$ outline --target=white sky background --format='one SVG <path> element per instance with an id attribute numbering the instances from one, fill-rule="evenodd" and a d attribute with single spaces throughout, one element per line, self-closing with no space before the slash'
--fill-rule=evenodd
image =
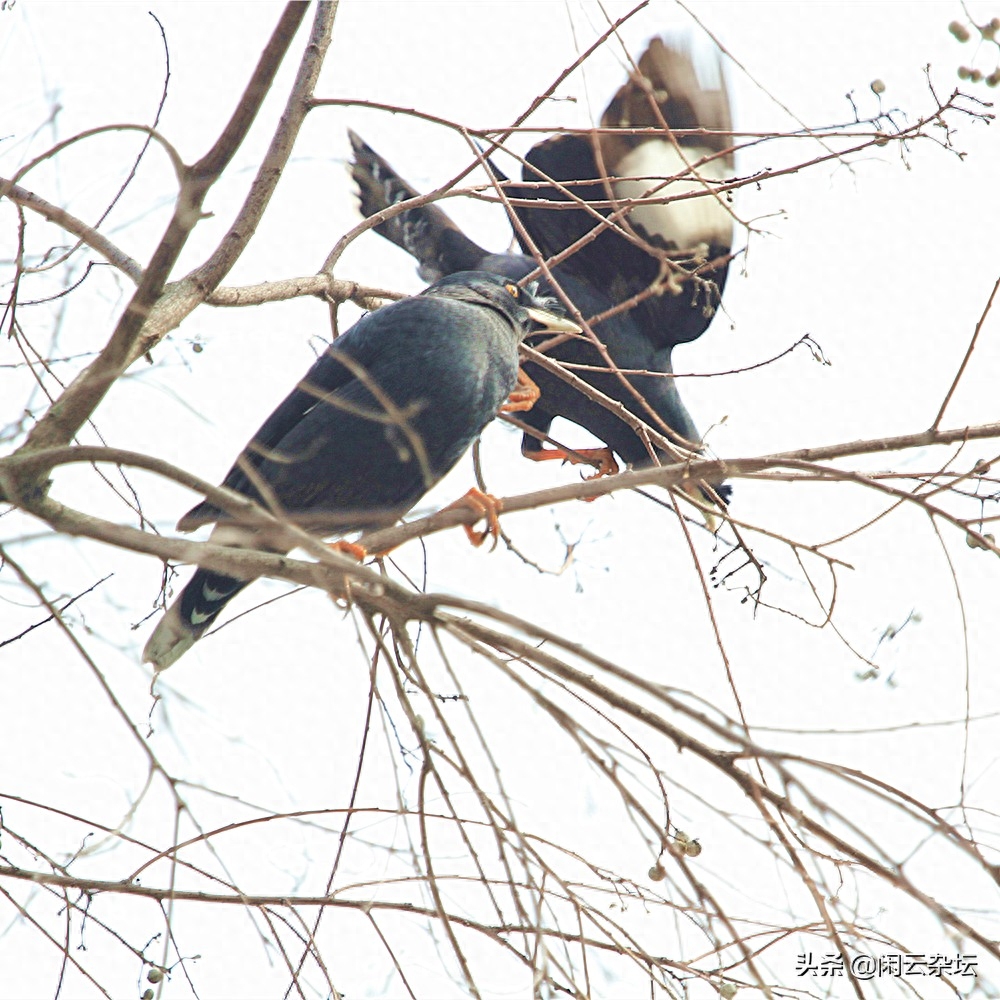
<path id="1" fill-rule="evenodd" d="M 743 456 L 918 431 L 931 424 L 997 277 L 999 131 L 953 114 L 964 161 L 924 139 L 901 162 L 896 145 L 741 191 L 736 209 L 744 220 L 773 215 L 725 290 L 726 313 L 699 342 L 675 352 L 678 371 L 705 373 L 754 365 L 811 333 L 833 364 L 817 365 L 805 350 L 748 374 L 682 381 L 682 397 L 718 456 Z M 878 679 L 858 680 L 862 665 L 833 634 L 740 602 L 741 592 L 713 591 L 713 605 L 745 712 L 753 725 L 828 732 L 963 719 L 1000 711 L 995 639 L 998 560 L 947 531 L 943 548 L 924 515 L 903 509 L 835 551 L 855 568 L 840 574 L 836 621 L 846 639 L 883 668 Z M 256 611 L 196 647 L 163 678 L 149 743 L 176 774 L 278 810 L 343 805 L 351 787 L 369 681 L 352 625 L 320 594 L 298 594 Z M 428 588 L 493 600 L 648 676 L 735 712 L 688 550 L 672 517 L 640 496 L 621 495 L 504 519 L 518 546 L 547 567 L 562 560 L 558 529 L 577 546 L 575 563 L 561 576 L 539 575 L 508 552 L 471 552 L 459 531 L 428 542 Z M 584 49 L 605 21 L 593 3 L 342 3 L 317 95 L 395 103 L 479 127 L 507 125 Z M 325 305 L 307 299 L 244 310 L 199 310 L 113 390 L 95 417 L 110 445 L 153 453 L 214 481 L 306 368 L 329 330 Z M 942 96 L 958 84 L 954 68 L 971 54 L 945 31 L 959 4 L 768 4 L 751 2 L 694 8 L 757 81 L 814 128 L 850 120 L 849 89 L 864 116 L 878 109 L 868 82 L 885 80 L 883 103 L 915 118 L 932 111 L 923 65 Z M 8 176 L 54 141 L 103 123 L 151 121 L 163 83 L 162 43 L 145 5 L 22 4 L 0 14 L 0 174 Z M 0 651 L 3 742 L 0 789 L 116 826 L 142 789 L 146 764 L 101 691 L 53 624 Z M 312 112 L 262 226 L 225 285 L 314 274 L 336 240 L 359 220 L 345 159 L 351 126 L 421 191 L 456 175 L 471 158 L 457 137 L 421 121 L 374 111 L 331 107 Z M 503 748 L 503 774 L 523 825 L 588 851 L 603 864 L 641 882 L 653 860 L 566 740 L 547 734 L 543 718 L 479 663 L 463 673 L 463 685 Z M 161 571 L 152 559 L 48 537 L 35 522 L 5 516 L 0 539 L 52 596 L 78 594 L 111 571 L 115 576 L 73 608 L 76 632 L 138 723 L 150 714 L 149 673 L 137 663 Z M 202 156 L 227 119 L 279 14 L 274 4 L 155 4 L 170 43 L 171 85 L 160 128 L 188 163 Z M 994 811 L 999 801 L 997 720 L 866 736 L 759 734 L 760 743 L 865 769 L 943 810 L 960 800 L 963 758 L 968 801 Z M 240 917 L 185 910 L 182 952 L 204 956 L 190 970 L 201 996 L 280 995 L 288 978 Z M 737 483 L 733 514 L 811 544 L 836 537 L 884 509 L 882 501 L 856 487 Z M 332 856 L 331 840 L 294 827 L 285 837 L 227 841 L 219 848 L 235 880 L 252 892 L 319 892 Z M 135 154 L 135 137 L 104 136 L 74 148 L 21 183 L 86 220 L 94 218 L 120 184 L 119 165 Z M 704 842 L 703 870 L 779 914 L 801 888 L 772 869 L 741 861 L 734 831 L 690 796 L 673 793 L 674 821 Z M 270 101 L 181 259 L 177 277 L 201 261 L 226 231 L 271 134 L 301 48 L 292 47 Z M 168 219 L 175 183 L 155 149 L 103 232 L 144 263 Z M 0 997 L 54 995 L 60 953 L 0 902 Z M 65 355 L 101 346 L 131 287 L 102 268 L 81 297 L 70 297 L 59 343 Z M 348 996 L 401 994 L 368 930 L 331 916 L 340 936 L 332 979 Z M 998 322 L 994 314 L 942 424 L 948 428 L 997 420 Z M 484 464 L 491 491 L 508 496 L 575 479 L 575 470 L 523 463 L 512 430 L 494 425 L 484 437 Z M 612 45 L 558 91 L 578 101 L 548 104 L 535 122 L 589 125 L 625 76 Z M 972 868 L 929 847 L 914 863 L 913 877 L 944 902 L 1000 914 L 1000 895 Z M 863 911 L 918 952 L 974 953 L 862 874 Z M 422 287 L 411 260 L 371 233 L 345 253 L 337 277 L 411 292 Z M 821 616 L 788 549 L 762 538 L 754 551 L 771 565 L 765 600 L 816 620 Z M 730 66 L 737 130 L 787 130 L 795 126 L 751 81 Z M 7 825 L 72 854 L 88 830 L 0 799 Z M 124 522 L 128 512 L 89 471 L 59 472 L 54 495 Z M 819 790 L 854 811 L 900 859 L 919 842 L 888 810 L 861 805 L 826 783 Z M 502 250 L 510 234 L 500 209 L 451 199 L 445 207 L 480 244 Z M 135 472 L 145 512 L 167 531 L 193 501 L 184 491 Z M 761 144 L 737 164 L 741 175 L 808 160 L 820 149 L 807 141 Z M 5 569 L 0 572 L 0 641 L 41 618 Z M 376 752 L 361 801 L 392 804 L 394 743 L 373 726 Z M 410 955 L 420 996 L 460 993 L 420 935 Z M 652 3 L 622 31 L 636 56 L 652 33 L 688 20 L 679 7 Z M 157 844 L 170 843 L 169 796 L 154 788 L 128 831 Z M 944 452 L 863 458 L 854 467 L 930 469 L 945 463 Z M 4 424 L 28 404 L 22 374 L 0 367 Z M 247 814 L 226 802 L 190 792 L 205 829 Z M 468 458 L 420 507 L 429 509 L 462 494 L 473 481 Z M 91 858 L 83 875 L 121 879 L 131 864 L 122 848 Z M 136 962 L 102 969 L 103 984 L 123 996 L 140 973 Z M 150 904 L 135 904 L 135 944 L 163 929 Z M 530 984 L 507 969 L 486 985 L 498 995 L 526 996 Z M 259 582 L 232 605 L 239 612 L 288 588 Z M 795 940 L 775 980 L 817 991 L 817 981 L 794 979 Z M 419 580 L 425 568 L 419 545 L 398 559 Z M 993 453 L 974 443 L 955 462 L 963 470 Z M 879 648 L 879 636 L 914 612 L 921 617 Z M 702 565 L 713 565 L 712 539 L 695 532 Z M 10 205 L 0 205 L 1 240 L 15 233 Z M 628 982 L 603 985 L 597 996 L 632 996 Z M 98 995 L 80 979 L 67 979 L 68 996 Z M 50 923 L 59 901 L 34 898 Z M 995 848 L 998 823 L 977 816 Z M 164 995 L 190 995 L 179 974 Z M 582 432 L 561 427 L 555 436 L 583 443 Z M 983 22 L 1000 11 L 980 4 L 972 10 Z M 956 579 L 968 628 L 966 660 Z M 983 956 L 980 967 L 997 985 L 1000 975 Z M 19 358 L 0 342 L 0 366 Z M 373 849 L 369 865 L 396 869 Z M 702 795 L 726 794 L 706 777 Z M 51 323 L 23 308 L 21 322 Z M 965 85 L 984 100 L 998 92 Z"/>

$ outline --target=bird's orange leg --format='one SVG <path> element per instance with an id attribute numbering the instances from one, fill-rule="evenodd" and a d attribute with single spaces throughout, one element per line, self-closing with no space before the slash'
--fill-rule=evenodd
<path id="1" fill-rule="evenodd" d="M 500 412 L 520 412 L 530 410 L 541 395 L 541 390 L 519 366 L 517 378 L 517 386 L 510 394 L 507 400 L 501 407 Z"/>
<path id="2" fill-rule="evenodd" d="M 448 505 L 444 510 L 467 508 L 471 509 L 486 519 L 487 523 L 486 529 L 482 531 L 477 531 L 470 525 L 462 525 L 469 540 L 475 547 L 479 547 L 485 542 L 486 538 L 492 536 L 494 542 L 490 550 L 495 549 L 499 535 L 500 529 L 498 516 L 502 506 L 501 500 L 476 488 L 472 488 L 463 497 Z"/>
<path id="3" fill-rule="evenodd" d="M 597 469 L 593 476 L 585 477 L 589 479 L 615 474 L 619 471 L 619 467 L 610 448 L 595 448 L 575 449 L 572 453 L 556 448 L 541 448 L 535 451 L 523 451 L 524 456 L 533 461 L 560 460 L 574 464 L 581 464 L 591 461 L 598 462 Z"/>
<path id="4" fill-rule="evenodd" d="M 340 539 L 340 541 L 329 543 L 329 547 L 334 551 L 347 555 L 355 559 L 360 563 L 364 561 L 368 556 L 368 552 L 364 546 L 346 541 Z"/>
<path id="5" fill-rule="evenodd" d="M 522 454 L 527 458 L 533 461 L 542 461 L 558 459 L 573 464 L 580 464 L 590 461 L 597 461 L 596 472 L 583 478 L 587 481 L 618 473 L 619 467 L 610 448 L 597 448 L 577 449 L 570 453 L 559 448 L 550 448 L 541 447 L 530 451 L 522 449 Z M 592 502 L 599 497 L 584 497 L 584 502 Z"/>

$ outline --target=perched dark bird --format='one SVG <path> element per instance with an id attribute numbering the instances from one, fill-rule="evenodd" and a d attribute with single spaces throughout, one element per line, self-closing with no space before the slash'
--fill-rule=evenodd
<path id="1" fill-rule="evenodd" d="M 613 222 L 551 269 L 555 280 L 586 319 L 639 296 L 639 302 L 591 326 L 617 369 L 652 373 L 623 375 L 612 372 L 596 347 L 586 337 L 566 338 L 547 353 L 654 428 L 688 449 L 698 450 L 701 438 L 681 399 L 672 375 L 672 348 L 699 337 L 712 321 L 726 277 L 732 240 L 732 216 L 716 191 L 717 182 L 733 172 L 728 101 L 717 54 L 706 57 L 659 38 L 652 40 L 631 79 L 617 93 L 602 116 L 603 128 L 647 129 L 645 134 L 599 132 L 553 136 L 529 151 L 521 185 L 508 185 L 507 195 L 525 202 L 512 208 L 544 258 L 563 252 L 608 220 Z M 380 222 L 375 230 L 416 257 L 425 281 L 465 268 L 483 269 L 518 281 L 536 269 L 536 259 L 526 254 L 490 254 L 465 235 L 438 206 L 427 203 Z M 583 426 L 634 467 L 677 460 L 649 447 L 625 421 L 537 365 L 527 362 L 525 368 L 542 396 L 523 420 L 544 435 L 557 415 Z M 351 170 L 360 190 L 361 211 L 368 217 L 419 194 L 354 133 L 350 134 L 355 160 Z M 525 433 L 521 448 L 529 458 L 568 457 L 561 450 L 543 449 L 538 438 Z M 672 129 L 707 129 L 710 134 L 675 136 Z M 577 209 L 553 209 L 551 202 L 577 201 Z M 659 205 L 655 200 L 679 195 L 681 200 Z"/>
<path id="2" fill-rule="evenodd" d="M 449 471 L 502 406 L 518 382 L 518 346 L 526 335 L 537 330 L 577 332 L 580 328 L 544 308 L 548 303 L 496 274 L 461 272 L 446 276 L 419 294 L 369 313 L 332 344 L 258 430 L 222 484 L 300 525 L 325 535 L 389 525 L 405 513 Z M 199 568 L 159 623 L 144 649 L 143 659 L 161 669 L 173 663 L 203 634 L 229 600 L 249 582 Z M 212 542 L 239 547 L 288 551 L 263 539 L 258 529 L 241 525 L 205 500 L 182 517 L 177 527 L 184 532 L 215 521 Z"/>

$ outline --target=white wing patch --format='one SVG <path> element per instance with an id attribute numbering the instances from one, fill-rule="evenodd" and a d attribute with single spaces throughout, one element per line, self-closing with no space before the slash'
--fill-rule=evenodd
<path id="1" fill-rule="evenodd" d="M 613 181 L 613 191 L 619 200 L 640 200 L 644 197 L 661 198 L 691 192 L 701 192 L 702 196 L 670 204 L 638 205 L 630 211 L 628 218 L 633 226 L 642 229 L 650 238 L 658 236 L 667 244 L 673 243 L 680 249 L 692 248 L 702 244 L 731 245 L 733 233 L 732 216 L 710 191 L 713 182 L 728 179 L 725 158 L 719 156 L 699 167 L 697 173 L 707 181 L 708 185 L 696 179 L 679 179 L 663 185 L 663 178 L 690 172 L 686 164 L 698 162 L 704 157 L 713 155 L 713 150 L 699 147 L 684 147 L 684 160 L 672 143 L 666 140 L 652 139 L 629 152 L 617 165 L 618 178 Z"/>

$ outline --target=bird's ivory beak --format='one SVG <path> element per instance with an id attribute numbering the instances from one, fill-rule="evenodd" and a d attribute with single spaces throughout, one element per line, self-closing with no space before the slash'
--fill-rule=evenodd
<path id="1" fill-rule="evenodd" d="M 721 526 L 720 518 L 715 513 L 716 507 L 701 491 L 700 487 L 696 483 L 685 479 L 678 487 L 693 503 L 704 518 L 705 526 L 711 533 L 715 534 Z"/>
<path id="2" fill-rule="evenodd" d="M 560 333 L 582 333 L 581 328 L 571 321 L 547 310 L 531 307 L 526 310 L 530 318 L 547 332 Z"/>

